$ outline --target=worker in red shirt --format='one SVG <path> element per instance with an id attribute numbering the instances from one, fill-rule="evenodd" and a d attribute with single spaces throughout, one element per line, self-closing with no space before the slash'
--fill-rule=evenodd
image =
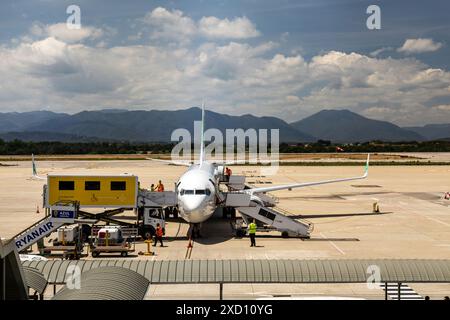
<path id="1" fill-rule="evenodd" d="M 156 188 L 157 190 L 157 192 L 164 192 L 164 185 L 163 185 L 161 180 L 159 180 L 159 181 Z"/>
<path id="2" fill-rule="evenodd" d="M 231 174 L 231 169 L 227 167 L 226 166 L 225 171 L 226 181 L 229 181 Z"/>
<path id="3" fill-rule="evenodd" d="M 156 246 L 158 241 L 160 242 L 160 246 L 163 247 L 164 247 L 162 238 L 163 238 L 164 231 L 163 230 L 159 223 L 158 222 L 155 232 L 155 240 L 153 246 Z"/>

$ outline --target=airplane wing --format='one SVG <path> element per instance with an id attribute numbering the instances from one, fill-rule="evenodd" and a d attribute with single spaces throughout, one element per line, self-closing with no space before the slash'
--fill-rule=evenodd
<path id="1" fill-rule="evenodd" d="M 192 165 L 194 163 L 191 161 L 180 161 L 174 160 L 176 161 L 170 160 L 159 159 L 153 158 L 145 158 L 148 160 L 164 163 L 171 165 L 187 166 L 188 167 Z"/>
<path id="2" fill-rule="evenodd" d="M 318 185 L 334 183 L 341 182 L 356 180 L 365 179 L 368 175 L 369 162 L 370 154 L 368 154 L 364 173 L 362 176 L 346 178 L 337 179 L 331 180 L 327 180 L 315 182 L 311 182 L 294 184 L 282 185 L 278 186 L 264 187 L 241 190 L 243 192 L 251 194 L 258 193 L 262 193 L 280 190 L 298 188 Z"/>
<path id="3" fill-rule="evenodd" d="M 243 164 L 244 165 L 250 163 L 249 160 L 243 159 L 242 160 L 238 160 L 222 161 L 215 161 L 211 160 L 214 164 L 226 166 L 229 165 Z"/>

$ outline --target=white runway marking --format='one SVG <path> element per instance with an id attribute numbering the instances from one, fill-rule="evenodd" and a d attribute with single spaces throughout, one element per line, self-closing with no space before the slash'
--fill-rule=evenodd
<path id="1" fill-rule="evenodd" d="M 345 255 L 345 252 L 338 247 L 333 241 L 329 241 L 330 244 L 337 250 L 342 254 Z M 319 234 L 323 237 L 321 238 L 327 239 L 327 237 L 322 233 Z"/>
<path id="2" fill-rule="evenodd" d="M 450 227 L 450 224 L 447 223 L 435 218 L 424 216 L 428 219 L 431 220 L 446 226 L 449 227 Z"/>
<path id="3" fill-rule="evenodd" d="M 408 210 L 413 213 L 421 216 L 427 219 L 443 225 L 450 227 L 450 224 L 440 220 L 436 218 L 430 217 L 426 215 L 415 210 L 411 210 L 407 205 L 405 202 L 400 201 L 399 203 L 403 208 Z M 422 204 L 424 203 L 420 204 L 424 207 L 428 207 L 431 210 L 435 209 L 435 206 L 431 206 L 428 204 Z"/>

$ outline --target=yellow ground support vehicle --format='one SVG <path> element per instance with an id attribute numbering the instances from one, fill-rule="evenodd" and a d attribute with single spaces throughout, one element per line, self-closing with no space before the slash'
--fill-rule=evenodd
<path id="1" fill-rule="evenodd" d="M 90 208 L 127 208 L 132 209 L 137 208 L 138 188 L 138 177 L 133 175 L 125 174 L 121 175 L 47 175 L 47 184 L 44 190 L 44 205 L 48 208 L 53 204 L 60 201 L 71 201 L 75 200 L 80 203 L 80 207 Z"/>

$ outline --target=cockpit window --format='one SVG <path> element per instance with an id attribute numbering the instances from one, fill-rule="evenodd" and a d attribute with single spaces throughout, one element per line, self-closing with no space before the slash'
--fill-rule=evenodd
<path id="1" fill-rule="evenodd" d="M 202 189 L 188 190 L 182 189 L 181 188 L 180 193 L 181 196 L 186 195 L 207 195 L 207 196 L 211 195 L 211 190 L 209 189 Z"/>

